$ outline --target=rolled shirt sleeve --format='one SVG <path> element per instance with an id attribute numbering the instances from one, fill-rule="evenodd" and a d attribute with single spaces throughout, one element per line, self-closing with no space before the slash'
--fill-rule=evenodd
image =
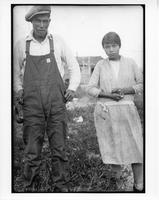
<path id="1" fill-rule="evenodd" d="M 88 84 L 86 88 L 86 92 L 90 95 L 95 97 L 99 97 L 98 96 L 101 91 L 101 89 L 99 88 L 100 72 L 100 60 L 96 65 L 93 72 Z"/>
<path id="2" fill-rule="evenodd" d="M 22 89 L 23 89 L 23 84 L 22 69 L 23 57 L 22 46 L 22 42 L 21 40 L 17 42 L 14 48 L 13 62 L 14 66 L 14 91 L 17 92 Z"/>
<path id="3" fill-rule="evenodd" d="M 67 65 L 70 77 L 70 81 L 68 89 L 71 90 L 76 91 L 77 87 L 79 86 L 81 79 L 81 74 L 79 65 L 76 59 L 73 55 L 70 49 L 62 39 L 61 40 L 63 44 L 62 45 L 62 59 L 66 64 Z"/>
<path id="4" fill-rule="evenodd" d="M 14 49 L 14 89 L 16 92 L 23 88 L 23 78 L 25 70 L 26 56 L 25 51 L 26 45 L 26 41 L 27 39 L 32 40 L 30 49 L 31 55 L 39 55 L 37 56 L 48 54 L 50 50 L 49 45 L 48 47 L 49 42 L 47 38 L 42 44 L 41 44 L 34 40 L 31 33 L 28 38 L 28 36 L 22 39 L 17 42 Z M 56 60 L 60 73 L 63 79 L 64 73 L 64 67 L 62 63 L 63 62 L 65 63 L 68 69 L 70 78 L 70 82 L 68 90 L 69 89 L 75 91 L 79 85 L 81 79 L 80 68 L 76 59 L 73 55 L 71 51 L 65 43 L 61 38 L 60 36 L 55 35 L 54 39 L 55 49 L 55 56 Z"/>

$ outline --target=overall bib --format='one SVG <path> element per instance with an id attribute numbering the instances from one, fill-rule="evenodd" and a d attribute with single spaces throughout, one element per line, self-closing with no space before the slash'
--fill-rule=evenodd
<path id="1" fill-rule="evenodd" d="M 50 49 L 50 53 L 46 55 L 38 56 L 33 56 L 29 54 L 30 42 L 32 41 L 26 41 L 26 64 L 24 76 L 24 122 L 23 139 L 26 146 L 25 149 L 25 156 L 24 175 L 26 179 L 26 185 L 30 185 L 33 181 L 33 180 L 39 172 L 41 161 L 41 155 L 42 147 L 44 139 L 45 131 L 47 134 L 51 151 L 52 161 L 52 178 L 56 186 L 57 185 L 63 185 L 66 181 L 67 174 L 65 168 L 68 160 L 66 154 L 65 149 L 66 129 L 67 131 L 66 118 L 66 114 L 65 99 L 64 95 L 65 91 L 65 87 L 61 76 L 58 69 L 54 54 L 53 38 L 49 36 Z"/>

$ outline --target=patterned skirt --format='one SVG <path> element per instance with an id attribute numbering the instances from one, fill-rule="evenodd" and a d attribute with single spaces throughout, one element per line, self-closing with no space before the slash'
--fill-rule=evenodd
<path id="1" fill-rule="evenodd" d="M 136 107 L 132 101 L 125 101 L 123 102 L 97 102 L 94 113 L 95 124 L 99 147 L 103 162 L 106 164 L 117 164 L 122 165 L 120 164 L 143 163 L 143 140 L 142 129 L 139 115 Z"/>

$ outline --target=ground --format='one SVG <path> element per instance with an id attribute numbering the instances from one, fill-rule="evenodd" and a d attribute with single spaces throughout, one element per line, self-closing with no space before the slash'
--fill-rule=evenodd
<path id="1" fill-rule="evenodd" d="M 99 150 L 94 123 L 93 113 L 94 111 L 95 100 L 91 99 L 87 96 L 84 95 L 80 98 L 76 99 L 71 103 L 67 105 L 68 123 L 67 148 L 67 153 L 69 157 L 69 166 L 68 170 L 71 178 L 69 184 L 71 192 L 103 192 L 132 191 L 133 184 L 133 180 L 132 171 L 130 166 L 122 166 L 121 177 L 117 178 L 113 173 L 109 165 L 104 165 L 102 162 Z M 18 185 L 16 180 L 20 175 L 22 171 L 23 167 L 23 161 L 24 147 L 22 139 L 22 125 L 17 124 L 14 120 L 14 129 L 13 158 L 13 188 L 14 192 L 23 192 L 25 191 L 22 183 Z M 42 155 L 42 164 L 39 176 L 39 179 L 35 185 L 31 187 L 31 192 L 53 192 L 52 184 L 52 180 L 50 178 L 51 171 L 51 167 L 50 163 L 51 157 L 48 144 L 47 137 L 45 137 L 45 141 L 43 146 Z M 143 105 L 142 96 L 137 96 L 135 102 L 137 106 L 141 119 L 143 124 Z"/>

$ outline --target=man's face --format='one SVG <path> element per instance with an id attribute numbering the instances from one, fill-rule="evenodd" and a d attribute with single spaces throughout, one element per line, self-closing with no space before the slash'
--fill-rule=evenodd
<path id="1" fill-rule="evenodd" d="M 119 54 L 120 46 L 118 44 L 114 43 L 110 43 L 108 44 L 104 44 L 104 49 L 106 53 L 109 58 L 110 59 L 115 60 L 119 58 Z"/>
<path id="2" fill-rule="evenodd" d="M 33 17 L 32 21 L 33 27 L 33 31 L 35 36 L 38 37 L 44 38 L 46 36 L 48 28 L 50 23 L 50 19 L 48 15 L 47 14 L 43 14 L 41 15 L 37 15 L 34 17 Z"/>

